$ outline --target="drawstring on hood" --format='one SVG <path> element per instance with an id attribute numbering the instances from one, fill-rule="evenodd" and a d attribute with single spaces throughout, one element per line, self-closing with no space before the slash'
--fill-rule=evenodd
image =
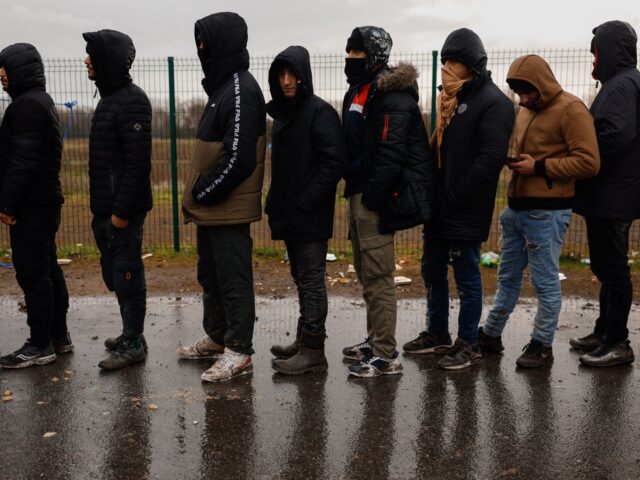
<path id="1" fill-rule="evenodd" d="M 112 30 L 99 30 L 101 31 L 83 33 L 83 38 L 87 42 L 86 51 L 90 58 L 95 74 L 95 83 L 102 97 L 110 94 L 124 86 L 131 83 L 132 79 L 129 72 L 135 58 L 136 52 L 132 39 L 127 34 Z"/>
<path id="2" fill-rule="evenodd" d="M 17 43 L 4 48 L 0 53 L 0 65 L 6 70 L 9 83 L 7 93 L 14 99 L 21 94 L 32 89 L 46 90 L 46 81 L 44 71 L 44 67 L 41 56 L 37 50 L 33 45 L 26 43 Z"/>

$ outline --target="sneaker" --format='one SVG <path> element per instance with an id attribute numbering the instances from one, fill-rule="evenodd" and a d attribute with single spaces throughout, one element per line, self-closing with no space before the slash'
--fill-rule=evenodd
<path id="1" fill-rule="evenodd" d="M 517 366 L 525 368 L 536 368 L 553 363 L 553 358 L 552 347 L 546 347 L 538 341 L 532 339 L 530 343 L 523 348 L 523 352 L 516 361 Z"/>
<path id="2" fill-rule="evenodd" d="M 399 354 L 396 350 L 390 359 L 381 358 L 374 355 L 372 353 L 366 356 L 362 361 L 355 365 L 349 366 L 349 374 L 354 376 L 366 378 L 367 377 L 376 377 L 382 375 L 391 375 L 400 374 L 403 368 L 398 358 Z"/>
<path id="3" fill-rule="evenodd" d="M 179 358 L 189 360 L 219 358 L 225 351 L 224 346 L 219 344 L 212 340 L 210 336 L 206 335 L 191 345 L 181 347 L 177 349 L 177 354 Z"/>
<path id="4" fill-rule="evenodd" d="M 136 339 L 123 339 L 119 344 L 116 350 L 110 352 L 106 358 L 99 362 L 98 366 L 104 370 L 115 370 L 146 361 L 146 354 L 140 338 Z"/>
<path id="5" fill-rule="evenodd" d="M 342 352 L 345 359 L 347 359 L 360 361 L 369 355 L 373 355 L 373 351 L 370 342 L 370 337 L 367 337 L 364 341 L 355 345 L 343 348 Z"/>
<path id="6" fill-rule="evenodd" d="M 74 351 L 74 346 L 71 340 L 69 332 L 67 332 L 64 337 L 56 338 L 52 338 L 52 346 L 56 354 L 61 354 L 70 353 Z"/>
<path id="7" fill-rule="evenodd" d="M 8 355 L 0 357 L 0 366 L 7 369 L 14 369 L 25 368 L 34 365 L 45 365 L 54 362 L 57 358 L 52 346 L 51 345 L 41 348 L 33 345 L 29 338 L 21 348 Z"/>
<path id="8" fill-rule="evenodd" d="M 115 351 L 123 340 L 126 338 L 121 334 L 120 336 L 116 337 L 107 338 L 104 343 L 106 349 L 110 351 Z M 140 338 L 145 354 L 148 354 L 148 346 L 144 334 Z"/>
<path id="9" fill-rule="evenodd" d="M 633 351 L 630 346 L 628 339 L 614 344 L 602 344 L 591 352 L 583 355 L 579 359 L 581 363 L 588 366 L 601 367 L 607 367 L 631 363 L 635 360 Z"/>
<path id="10" fill-rule="evenodd" d="M 603 335 L 592 333 L 584 337 L 576 338 L 571 338 L 569 343 L 571 347 L 578 350 L 587 352 L 591 352 L 599 347 L 603 344 Z"/>
<path id="11" fill-rule="evenodd" d="M 501 336 L 495 337 L 490 336 L 483 331 L 483 327 L 479 327 L 478 332 L 478 345 L 481 352 L 487 353 L 491 353 L 498 354 L 503 352 L 504 348 L 502 343 Z"/>
<path id="12" fill-rule="evenodd" d="M 216 362 L 209 369 L 202 373 L 201 380 L 209 382 L 225 382 L 239 376 L 251 373 L 253 370 L 251 356 L 233 351 L 225 348 L 224 352 Z"/>
<path id="13" fill-rule="evenodd" d="M 452 340 L 448 332 L 446 336 L 438 336 L 423 330 L 418 337 L 411 341 L 404 344 L 403 349 L 405 353 L 412 354 L 441 353 L 447 353 L 452 345 Z"/>
<path id="14" fill-rule="evenodd" d="M 453 346 L 445 356 L 438 361 L 438 366 L 443 369 L 452 370 L 464 369 L 474 364 L 478 363 L 483 359 L 479 349 L 474 350 L 471 345 L 459 337 Z"/>

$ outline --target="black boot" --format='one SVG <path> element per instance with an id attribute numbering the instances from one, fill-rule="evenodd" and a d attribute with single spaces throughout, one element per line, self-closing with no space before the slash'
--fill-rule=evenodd
<path id="1" fill-rule="evenodd" d="M 314 334 L 304 331 L 301 334 L 300 340 L 297 345 L 297 353 L 288 359 L 274 359 L 272 362 L 273 369 L 280 373 L 290 375 L 297 375 L 309 372 L 319 372 L 327 370 L 328 364 L 324 352 L 324 346 L 325 334 Z"/>
<path id="2" fill-rule="evenodd" d="M 285 345 L 273 345 L 270 350 L 273 355 L 278 359 L 288 359 L 292 357 L 298 353 L 299 345 L 299 340 L 296 338 L 291 344 Z"/>

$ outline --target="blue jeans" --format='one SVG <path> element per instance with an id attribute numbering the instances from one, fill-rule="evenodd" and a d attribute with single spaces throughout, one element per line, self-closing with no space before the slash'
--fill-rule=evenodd
<path id="1" fill-rule="evenodd" d="M 508 207 L 500 214 L 500 220 L 503 230 L 501 256 L 498 274 L 498 288 L 494 302 L 483 328 L 484 333 L 493 337 L 500 336 L 518 300 L 522 286 L 523 270 L 529 265 L 531 281 L 538 300 L 538 306 L 531 338 L 540 342 L 546 346 L 552 345 L 562 302 L 559 274 L 559 260 L 563 239 L 571 218 L 571 210 L 530 210 L 516 211 Z"/>
<path id="2" fill-rule="evenodd" d="M 454 276 L 460 300 L 460 309 L 458 319 L 458 337 L 476 348 L 478 342 L 477 331 L 482 312 L 482 292 L 481 275 L 479 266 L 480 252 L 480 243 L 449 240 L 427 237 L 424 243 L 424 252 L 422 260 L 422 274 L 427 292 L 427 332 L 440 336 L 448 335 L 449 298 L 448 265 L 452 261 Z"/>

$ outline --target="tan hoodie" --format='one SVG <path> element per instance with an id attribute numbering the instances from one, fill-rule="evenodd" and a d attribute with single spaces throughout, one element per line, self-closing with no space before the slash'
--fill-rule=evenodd
<path id="1" fill-rule="evenodd" d="M 599 171 L 600 159 L 593 119 L 585 104 L 577 97 L 562 90 L 547 62 L 537 55 L 526 55 L 515 60 L 510 67 L 506 80 L 521 80 L 532 84 L 540 94 L 540 102 L 536 111 L 520 108 L 517 115 L 515 126 L 515 146 L 518 154 L 525 153 L 531 155 L 536 161 L 536 174 L 532 176 L 521 176 L 513 171 L 508 188 L 509 206 L 517 210 L 528 209 L 558 209 L 571 208 L 575 192 L 574 187 L 575 180 L 595 176 Z"/>

